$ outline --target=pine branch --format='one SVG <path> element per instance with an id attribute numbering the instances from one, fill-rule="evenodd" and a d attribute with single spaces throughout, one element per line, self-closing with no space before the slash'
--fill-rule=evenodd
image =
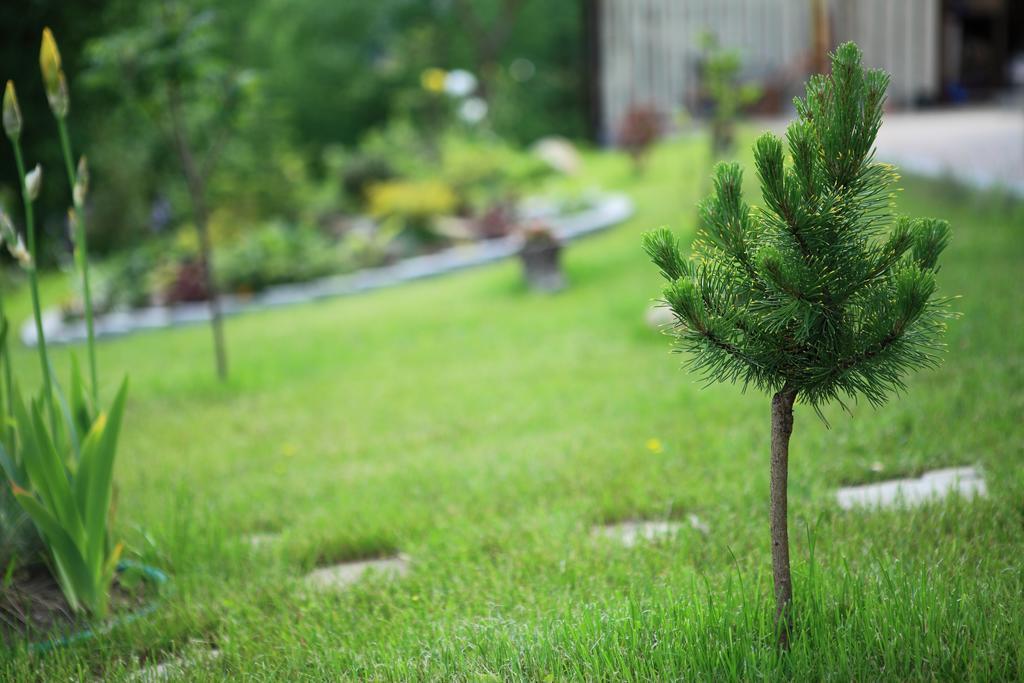
<path id="1" fill-rule="evenodd" d="M 752 208 L 742 201 L 742 171 L 737 163 L 717 165 L 714 172 L 714 192 L 700 204 L 701 223 L 694 246 L 695 261 L 685 260 L 672 233 L 664 228 L 644 237 L 644 247 L 668 282 L 664 296 L 677 318 L 680 348 L 693 354 L 688 364 L 708 381 L 743 381 L 771 391 L 787 385 L 816 408 L 828 401 L 861 394 L 876 405 L 903 386 L 903 376 L 912 369 L 935 364 L 945 302 L 933 300 L 938 259 L 949 240 L 949 228 L 943 221 L 894 217 L 892 188 L 898 177 L 892 166 L 874 162 L 873 143 L 880 125 L 888 78 L 883 72 L 862 69 L 859 50 L 849 43 L 836 50 L 831 75 L 810 78 L 804 99 L 795 100 L 800 119 L 787 127 L 787 148 L 779 137 L 766 133 L 755 142 L 754 158 L 765 207 Z"/>

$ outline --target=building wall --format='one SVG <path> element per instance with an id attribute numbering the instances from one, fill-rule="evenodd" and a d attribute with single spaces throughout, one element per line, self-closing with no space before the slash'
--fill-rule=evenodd
<path id="1" fill-rule="evenodd" d="M 832 26 L 836 43 L 852 40 L 858 43 L 864 52 L 866 65 L 887 70 L 893 76 L 888 98 L 895 104 L 910 105 L 925 98 L 932 98 L 940 93 L 940 43 L 941 20 L 939 0 L 832 0 Z"/>
<path id="2" fill-rule="evenodd" d="M 613 140 L 624 115 L 632 105 L 652 106 L 670 120 L 683 109 L 696 87 L 701 33 L 711 31 L 724 48 L 738 50 L 743 58 L 745 77 L 772 83 L 787 97 L 796 93 L 807 74 L 813 36 L 811 0 L 597 0 L 598 70 L 601 133 L 604 140 Z M 893 75 L 891 101 L 902 104 L 937 94 L 939 83 L 939 0 L 832 0 L 828 2 L 834 43 L 853 39 L 863 47 L 867 64 L 888 69 Z"/>

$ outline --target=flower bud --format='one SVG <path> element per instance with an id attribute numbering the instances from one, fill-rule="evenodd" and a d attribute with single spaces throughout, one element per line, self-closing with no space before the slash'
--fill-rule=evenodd
<path id="1" fill-rule="evenodd" d="M 58 75 L 57 87 L 55 92 L 47 91 L 47 97 L 51 110 L 55 116 L 61 119 L 65 118 L 69 111 L 69 96 L 67 83 L 63 70 Z"/>
<path id="2" fill-rule="evenodd" d="M 69 242 L 73 248 L 76 246 L 75 238 L 76 234 L 77 214 L 74 208 L 69 208 L 67 212 L 67 235 Z"/>
<path id="3" fill-rule="evenodd" d="M 20 136 L 22 125 L 22 118 L 13 81 L 8 80 L 3 98 L 3 127 L 8 138 L 15 142 Z"/>
<path id="4" fill-rule="evenodd" d="M 33 262 L 30 254 L 19 236 L 14 244 L 8 244 L 8 249 L 10 253 L 18 262 L 20 266 L 26 270 L 31 270 Z"/>
<path id="5" fill-rule="evenodd" d="M 0 208 L 0 244 L 5 243 L 12 244 L 16 241 L 18 237 L 12 222 L 7 214 Z"/>
<path id="6" fill-rule="evenodd" d="M 42 43 L 40 51 L 40 64 L 48 101 L 53 112 L 58 118 L 63 118 L 67 115 L 69 108 L 69 98 L 67 82 L 61 66 L 61 57 L 52 33 L 49 28 L 44 28 Z"/>
<path id="7" fill-rule="evenodd" d="M 47 26 L 43 31 L 42 41 L 40 51 L 40 65 L 45 85 L 48 91 L 57 87 L 58 78 L 62 68 L 61 57 L 52 32 Z"/>
<path id="8" fill-rule="evenodd" d="M 25 190 L 29 200 L 34 202 L 38 197 L 41 189 L 42 171 L 40 164 L 36 164 L 34 168 L 25 175 Z"/>
<path id="9" fill-rule="evenodd" d="M 89 175 L 86 157 L 83 155 L 80 159 L 77 167 L 75 184 L 73 190 L 73 199 L 75 206 L 80 206 L 84 204 L 89 185 Z"/>
<path id="10" fill-rule="evenodd" d="M 26 270 L 31 268 L 32 260 L 30 255 L 7 214 L 0 210 L 0 243 L 5 243 L 9 252 L 19 263 Z"/>
<path id="11" fill-rule="evenodd" d="M 51 78 L 61 69 L 62 65 L 60 53 L 50 27 L 44 27 L 40 52 L 40 63 L 44 78 Z"/>

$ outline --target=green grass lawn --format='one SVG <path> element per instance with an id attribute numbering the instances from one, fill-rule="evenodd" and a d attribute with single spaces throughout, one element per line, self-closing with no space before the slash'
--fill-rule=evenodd
<path id="1" fill-rule="evenodd" d="M 567 249 L 568 290 L 550 297 L 526 292 L 514 262 L 361 296 L 230 319 L 231 381 L 217 384 L 206 327 L 147 333 L 101 343 L 98 353 L 107 397 L 125 372 L 133 382 L 117 469 L 117 527 L 132 555 L 169 572 L 175 588 L 157 612 L 88 643 L 33 657 L 22 650 L 4 653 L 0 679 L 115 680 L 203 639 L 223 656 L 187 672 L 189 680 L 492 679 L 722 680 L 727 678 L 1012 680 L 1024 677 L 1024 295 L 1024 206 L 941 183 L 907 179 L 898 203 L 906 213 L 949 218 L 955 232 L 939 278 L 942 293 L 960 294 L 943 367 L 911 377 L 907 392 L 879 411 L 864 404 L 826 411 L 830 429 L 807 407 L 798 405 L 791 454 L 790 495 L 798 631 L 792 651 L 783 656 L 772 646 L 768 522 L 769 398 L 727 384 L 705 388 L 681 370 L 667 338 L 644 326 L 644 308 L 659 292 L 659 276 L 640 249 L 640 233 L 664 223 L 692 235 L 697 196 L 705 186 L 704 145 L 684 140 L 659 148 L 641 179 L 618 154 L 592 155 L 585 176 L 565 185 L 622 189 L 637 201 L 632 221 Z M 973 463 L 985 470 L 990 496 L 970 503 L 955 499 L 906 512 L 841 512 L 833 501 L 836 486 Z M 399 582 L 372 577 L 345 593 L 318 596 L 302 589 L 302 576 L 319 564 L 398 551 L 411 557 L 412 571 Z M 691 513 L 711 526 L 708 537 L 686 527 L 673 542 L 626 548 L 589 534 L 594 524 L 625 519 L 685 519 Z M 34 352 L 18 348 L 14 365 L 23 385 L 38 385 Z M 252 549 L 246 534 L 280 533 L 278 544 Z M 53 277 L 46 292 L 56 298 L 65 285 Z M 29 313 L 23 294 L 15 312 L 18 323 Z M 653 437 L 664 445 L 658 454 L 644 445 Z M 757 184 L 746 156 L 750 190 Z M 56 352 L 62 370 L 69 352 Z"/>

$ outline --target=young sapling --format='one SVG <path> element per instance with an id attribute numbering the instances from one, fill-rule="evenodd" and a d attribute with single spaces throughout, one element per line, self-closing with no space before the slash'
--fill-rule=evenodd
<path id="1" fill-rule="evenodd" d="M 787 475 L 794 402 L 805 402 L 818 412 L 825 403 L 863 396 L 874 406 L 883 404 L 890 393 L 903 389 L 907 371 L 937 365 L 949 300 L 935 295 L 938 258 L 950 238 L 946 221 L 895 215 L 892 190 L 898 178 L 893 166 L 875 161 L 873 144 L 881 122 L 889 76 L 884 71 L 862 69 L 860 48 L 846 42 L 831 57 L 831 74 L 811 76 L 803 99 L 796 99 L 798 119 L 787 127 L 787 144 L 771 133 L 762 134 L 753 147 L 764 207 L 750 207 L 742 198 L 742 171 L 737 163 L 719 163 L 714 170 L 714 193 L 700 205 L 701 220 L 692 259 L 683 259 L 678 241 L 666 227 L 644 235 L 644 247 L 667 281 L 663 300 L 673 313 L 679 350 L 689 352 L 688 365 L 709 381 L 741 382 L 771 394 L 770 526 L 776 625 L 780 645 L 787 648 L 792 630 L 792 594 L 787 517 Z"/>

